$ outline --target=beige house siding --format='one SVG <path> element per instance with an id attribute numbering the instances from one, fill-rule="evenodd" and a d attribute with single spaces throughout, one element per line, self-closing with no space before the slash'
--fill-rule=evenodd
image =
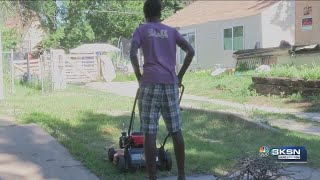
<path id="1" fill-rule="evenodd" d="M 296 1 L 279 1 L 266 8 L 260 13 L 244 17 L 227 20 L 221 20 L 192 25 L 180 28 L 180 33 L 194 31 L 196 35 L 195 40 L 195 48 L 196 54 L 195 61 L 190 68 L 212 69 L 216 64 L 220 64 L 222 67 L 233 68 L 236 64 L 236 60 L 233 56 L 234 51 L 224 50 L 223 37 L 223 33 L 224 29 L 239 26 L 244 26 L 244 49 L 254 49 L 256 44 L 260 44 L 260 48 L 278 47 L 282 39 L 283 40 L 287 41 L 294 46 L 296 40 L 295 37 L 295 23 Z M 179 66 L 179 59 L 178 61 L 177 60 Z"/>
<path id="2" fill-rule="evenodd" d="M 293 45 L 295 42 L 295 5 L 296 1 L 282 1 L 273 5 L 261 13 L 262 36 L 262 41 L 261 45 L 262 48 L 277 47 L 279 46 L 281 40 L 289 41 L 288 42 Z"/>
<path id="3" fill-rule="evenodd" d="M 23 41 L 29 41 L 30 39 L 31 48 L 33 48 L 40 42 L 41 42 L 44 37 L 45 34 L 43 30 L 41 29 L 40 22 L 36 20 L 34 20 L 30 25 L 27 31 L 24 35 L 23 37 Z"/>
<path id="4" fill-rule="evenodd" d="M 222 67 L 235 67 L 236 61 L 232 56 L 234 52 L 229 50 L 224 50 L 223 37 L 223 33 L 224 29 L 237 26 L 244 26 L 244 49 L 251 49 L 255 47 L 256 42 L 261 42 L 262 39 L 261 34 L 261 16 L 259 15 L 252 16 L 241 18 L 229 20 L 210 22 L 198 25 L 194 25 L 186 27 L 180 28 L 180 34 L 187 31 L 194 30 L 196 35 L 195 40 L 196 38 L 195 52 L 196 50 L 196 60 L 194 64 L 192 64 L 192 68 L 199 68 L 206 69 L 213 68 L 217 64 L 221 64 Z"/>
<path id="5" fill-rule="evenodd" d="M 308 1 L 296 1 L 296 22 L 295 20 L 296 28 L 296 45 L 320 44 L 320 1 L 310 0 L 306 0 Z M 302 30 L 302 18 L 306 18 L 304 17 L 312 17 L 312 30 Z M 312 9 L 312 13 L 308 15 L 304 15 L 304 8 L 306 8 L 307 7 L 311 7 Z"/>

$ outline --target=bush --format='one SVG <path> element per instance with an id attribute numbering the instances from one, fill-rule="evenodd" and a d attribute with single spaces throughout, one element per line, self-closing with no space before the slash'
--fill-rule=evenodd
<path id="1" fill-rule="evenodd" d="M 32 88 L 37 90 L 41 90 L 41 83 L 38 76 L 36 75 L 31 75 L 31 79 L 29 83 L 28 80 L 28 74 L 26 73 L 24 73 L 20 80 L 20 85 L 21 85 Z"/>
<path id="2" fill-rule="evenodd" d="M 239 64 L 237 64 L 235 71 L 240 72 L 251 70 L 246 66 L 248 65 L 244 62 L 239 62 Z"/>
<path id="3" fill-rule="evenodd" d="M 4 51 L 8 51 L 12 49 L 16 50 L 17 49 L 17 45 L 20 44 L 22 40 L 20 35 L 19 34 L 16 29 L 12 28 L 4 28 L 3 31 L 2 44 L 3 42 L 3 49 Z"/>
<path id="4" fill-rule="evenodd" d="M 302 101 L 303 97 L 302 97 L 301 93 L 295 93 L 291 95 L 290 98 L 291 100 L 295 102 L 299 102 Z"/>

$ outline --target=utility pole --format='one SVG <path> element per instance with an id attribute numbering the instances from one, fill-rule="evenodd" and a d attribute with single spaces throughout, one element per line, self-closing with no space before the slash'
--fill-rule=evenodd
<path id="1" fill-rule="evenodd" d="M 4 87 L 3 72 L 3 65 L 2 50 L 2 32 L 0 32 L 0 101 L 4 100 Z"/>

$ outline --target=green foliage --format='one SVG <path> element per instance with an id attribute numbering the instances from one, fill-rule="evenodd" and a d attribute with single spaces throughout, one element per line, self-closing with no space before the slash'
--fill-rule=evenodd
<path id="1" fill-rule="evenodd" d="M 45 36 L 43 40 L 43 44 L 45 49 L 54 48 L 60 48 L 62 47 L 60 42 L 65 36 L 64 32 L 64 28 L 59 28 L 58 30 L 50 34 Z"/>
<path id="2" fill-rule="evenodd" d="M 31 88 L 35 90 L 41 90 L 41 84 L 39 79 L 37 79 L 39 78 L 35 76 L 31 76 L 31 79 L 29 83 L 27 80 L 27 73 L 26 73 L 21 77 L 20 81 L 20 85 Z"/>
<path id="3" fill-rule="evenodd" d="M 4 26 L 5 21 L 11 17 L 12 17 L 13 13 L 14 14 L 12 10 L 13 9 L 12 5 L 10 1 L 0 1 L 0 27 Z"/>
<path id="4" fill-rule="evenodd" d="M 116 45 L 119 37 L 131 37 L 133 32 L 140 24 L 144 22 L 143 10 L 143 5 L 144 1 L 97 1 L 83 0 L 75 1 L 71 0 L 61 1 L 50 1 L 45 3 L 39 0 L 32 1 L 22 1 L 20 5 L 24 8 L 20 9 L 26 17 L 30 18 L 34 17 L 34 11 L 40 20 L 42 28 L 48 33 L 44 40 L 44 46 L 46 49 L 51 47 L 68 49 L 73 48 L 83 43 L 98 42 L 107 42 Z M 163 3 L 163 19 L 164 19 L 183 7 L 188 2 L 180 0 L 168 1 L 170 0 L 165 0 Z"/>
<path id="5" fill-rule="evenodd" d="M 187 73 L 184 78 L 183 83 L 189 88 L 186 88 L 187 93 L 195 94 L 200 95 L 212 97 L 217 95 L 218 93 L 222 95 L 220 98 L 224 98 L 231 99 L 229 98 L 243 99 L 252 96 L 256 96 L 256 92 L 250 88 L 251 82 L 252 84 L 251 77 L 252 71 L 243 72 L 242 76 L 231 75 L 223 73 L 223 74 L 214 77 L 210 75 L 212 71 L 198 71 L 191 73 Z"/>
<path id="6" fill-rule="evenodd" d="M 19 9 L 24 16 L 29 20 L 34 18 L 37 17 L 40 21 L 41 25 L 48 33 L 49 34 L 53 32 L 58 28 L 59 24 L 58 17 L 60 10 L 58 6 L 56 1 L 48 1 L 45 3 L 42 1 L 38 0 L 35 0 L 31 1 L 20 1 L 18 4 L 20 5 Z M 12 2 L 13 4 L 17 2 Z M 35 14 L 34 13 L 36 13 L 36 17 Z"/>
<path id="7" fill-rule="evenodd" d="M 61 38 L 61 44 L 65 49 L 69 49 L 77 46 L 81 44 L 82 43 L 88 43 L 93 42 L 94 38 L 94 34 L 92 29 L 90 25 L 88 23 L 84 22 L 85 23 L 81 23 L 77 26 L 69 27 L 66 28 L 65 32 L 65 36 L 62 40 Z"/>
<path id="8" fill-rule="evenodd" d="M 183 8 L 188 2 L 189 1 L 173 0 L 163 0 L 162 3 L 163 1 L 162 17 L 162 19 L 166 19 L 167 18 L 173 14 L 177 11 Z"/>
<path id="9" fill-rule="evenodd" d="M 300 102 L 303 98 L 301 94 L 302 93 L 295 93 L 291 95 L 290 98 L 292 101 L 296 102 Z"/>
<path id="10" fill-rule="evenodd" d="M 316 80 L 320 79 L 320 66 L 314 65 L 312 66 L 314 67 L 308 67 L 305 65 L 300 66 L 290 65 L 276 65 L 272 67 L 270 71 L 266 72 L 262 72 L 258 74 L 258 76 L 263 77 L 278 77 L 297 78 L 301 78 L 307 80 Z"/>
<path id="11" fill-rule="evenodd" d="M 114 38 L 119 38 L 120 36 L 125 37 L 130 37 L 137 26 L 138 27 L 144 21 L 143 12 L 142 14 L 143 1 L 102 1 L 104 2 L 99 2 L 99 6 L 95 6 L 95 9 L 88 13 L 87 19 L 93 30 L 96 36 L 96 39 L 103 42 L 113 40 L 111 43 L 115 45 L 117 41 L 114 40 Z"/>
<path id="12" fill-rule="evenodd" d="M 4 28 L 2 32 L 2 37 L 3 49 L 4 51 L 8 51 L 12 49 L 15 50 L 17 49 L 17 45 L 21 42 L 21 38 L 16 29 L 10 28 Z"/>
<path id="13" fill-rule="evenodd" d="M 238 72 L 248 71 L 249 69 L 247 67 L 245 62 L 241 62 L 238 64 L 237 65 L 235 70 Z"/>
<path id="14" fill-rule="evenodd" d="M 133 81 L 137 81 L 136 77 L 134 73 L 125 74 L 120 72 L 117 72 L 116 74 L 116 78 L 112 81 L 115 82 L 120 82 Z"/>

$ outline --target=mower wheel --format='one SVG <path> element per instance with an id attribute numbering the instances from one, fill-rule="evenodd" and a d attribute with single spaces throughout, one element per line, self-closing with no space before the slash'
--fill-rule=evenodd
<path id="1" fill-rule="evenodd" d="M 127 172 L 125 158 L 124 156 L 118 156 L 118 164 L 117 165 L 120 172 L 121 173 L 126 173 Z"/>
<path id="2" fill-rule="evenodd" d="M 166 161 L 165 170 L 170 171 L 172 167 L 172 161 L 171 157 L 170 152 L 166 151 L 166 159 L 165 163 Z"/>
<path id="3" fill-rule="evenodd" d="M 108 151 L 108 158 L 111 163 L 113 160 L 114 155 L 116 152 L 114 148 L 109 148 Z"/>

